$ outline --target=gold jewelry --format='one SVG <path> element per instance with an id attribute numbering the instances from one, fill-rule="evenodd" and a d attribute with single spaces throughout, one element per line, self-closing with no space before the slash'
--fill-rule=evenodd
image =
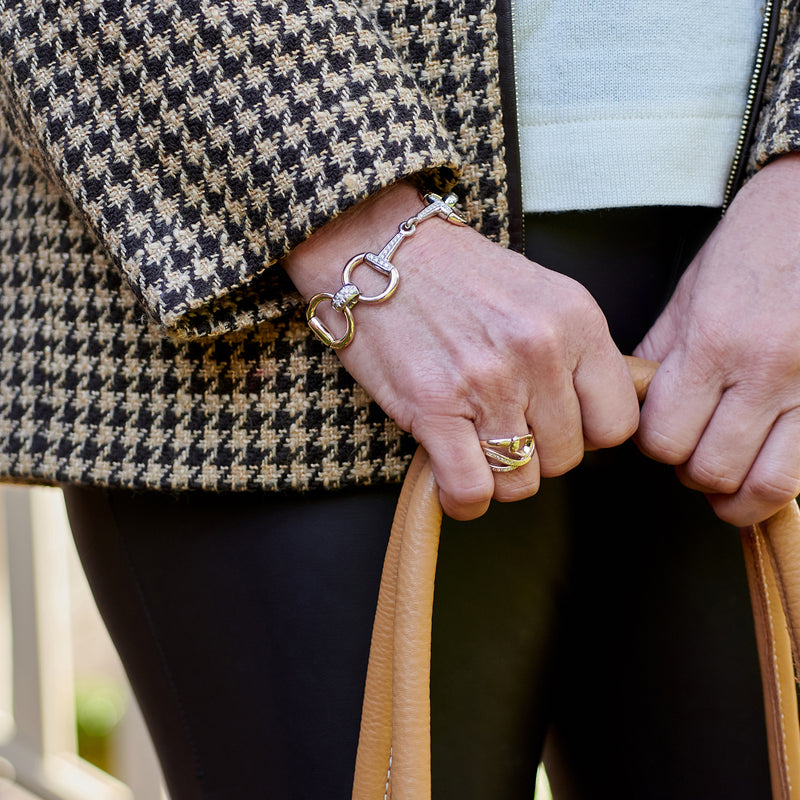
<path id="1" fill-rule="evenodd" d="M 399 274 L 391 259 L 402 242 L 415 233 L 418 224 L 436 215 L 456 225 L 467 225 L 466 221 L 454 208 L 457 198 L 454 193 L 443 197 L 429 192 L 424 197 L 427 204 L 419 213 L 403 222 L 398 228 L 398 232 L 377 254 L 369 252 L 356 255 L 348 261 L 343 270 L 342 286 L 335 294 L 319 293 L 312 297 L 307 307 L 306 316 L 308 325 L 321 342 L 335 349 L 345 348 L 352 341 L 355 331 L 355 325 L 351 309 L 359 302 L 374 304 L 384 302 L 395 292 L 399 281 Z M 364 263 L 386 276 L 388 280 L 386 287 L 378 295 L 364 296 L 350 278 L 354 269 Z M 316 314 L 317 306 L 327 299 L 334 310 L 343 314 L 346 321 L 346 332 L 337 338 Z"/>
<path id="2" fill-rule="evenodd" d="M 496 438 L 480 441 L 482 448 L 492 470 L 496 472 L 509 472 L 515 470 L 531 461 L 535 450 L 535 444 L 531 433 L 526 435 L 507 438 Z"/>

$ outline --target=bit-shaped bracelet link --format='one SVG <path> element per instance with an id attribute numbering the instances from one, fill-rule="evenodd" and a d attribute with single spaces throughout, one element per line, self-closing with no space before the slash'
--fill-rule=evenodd
<path id="1" fill-rule="evenodd" d="M 352 309 L 357 303 L 377 304 L 386 301 L 395 291 L 399 281 L 399 273 L 391 261 L 400 244 L 415 233 L 418 225 L 427 219 L 437 216 L 457 225 L 467 225 L 466 221 L 454 208 L 457 198 L 454 193 L 443 197 L 429 192 L 424 197 L 426 204 L 422 210 L 401 224 L 393 237 L 377 254 L 369 252 L 359 254 L 350 259 L 343 269 L 342 286 L 335 294 L 324 292 L 316 294 L 309 302 L 306 313 L 308 325 L 320 341 L 336 350 L 348 346 L 354 337 L 355 327 Z M 387 286 L 378 294 L 365 297 L 352 280 L 352 272 L 362 264 L 366 264 L 388 278 Z M 345 316 L 346 328 L 345 333 L 337 338 L 317 315 L 317 306 L 326 299 L 333 309 Z"/>

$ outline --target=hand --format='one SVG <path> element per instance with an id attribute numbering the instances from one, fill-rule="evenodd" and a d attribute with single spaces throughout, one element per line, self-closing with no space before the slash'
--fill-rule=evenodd
<path id="1" fill-rule="evenodd" d="M 397 292 L 383 305 L 358 305 L 354 310 L 356 333 L 351 346 L 337 352 L 347 370 L 403 429 L 410 431 L 429 452 L 445 513 L 466 520 L 484 513 L 491 497 L 508 502 L 535 494 L 541 477 L 561 474 L 581 461 L 585 442 L 595 448 L 616 445 L 631 435 L 638 422 L 638 408 L 631 379 L 608 333 L 606 322 L 595 302 L 581 286 L 487 240 L 470 228 L 456 227 L 439 218 L 426 221 L 398 250 L 394 259 L 401 276 Z M 341 268 L 353 254 L 377 250 L 395 233 L 399 224 L 422 208 L 420 197 L 410 184 L 400 183 L 325 226 L 291 253 L 285 268 L 306 298 L 320 291 L 335 291 L 341 284 Z M 510 473 L 491 473 L 478 440 L 524 434 L 531 428 L 537 447 L 532 462 Z M 368 294 L 369 268 L 360 267 L 353 279 Z M 332 311 L 331 328 L 343 326 Z"/>
<path id="2" fill-rule="evenodd" d="M 724 217 L 687 270 L 669 304 L 634 354 L 661 362 L 642 410 L 637 443 L 652 458 L 675 465 L 682 483 L 706 493 L 717 515 L 740 527 L 764 520 L 800 492 L 800 154 L 783 156 L 757 173 L 738 193 Z"/>

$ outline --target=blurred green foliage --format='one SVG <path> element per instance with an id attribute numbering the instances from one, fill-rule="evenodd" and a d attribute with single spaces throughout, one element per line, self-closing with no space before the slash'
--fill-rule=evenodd
<path id="1" fill-rule="evenodd" d="M 128 708 L 128 698 L 125 688 L 117 682 L 105 679 L 86 679 L 77 684 L 75 693 L 78 751 L 80 757 L 110 774 L 115 774 L 113 742 L 113 734 Z"/>

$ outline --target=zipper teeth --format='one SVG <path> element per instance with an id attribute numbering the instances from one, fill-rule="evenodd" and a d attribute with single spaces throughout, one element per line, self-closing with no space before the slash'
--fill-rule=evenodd
<path id="1" fill-rule="evenodd" d="M 766 0 L 764 14 L 752 77 L 750 83 L 742 122 L 736 147 L 723 198 L 722 209 L 724 213 L 731 201 L 735 183 L 744 152 L 746 142 L 749 136 L 756 98 L 765 60 L 775 0 Z"/>

